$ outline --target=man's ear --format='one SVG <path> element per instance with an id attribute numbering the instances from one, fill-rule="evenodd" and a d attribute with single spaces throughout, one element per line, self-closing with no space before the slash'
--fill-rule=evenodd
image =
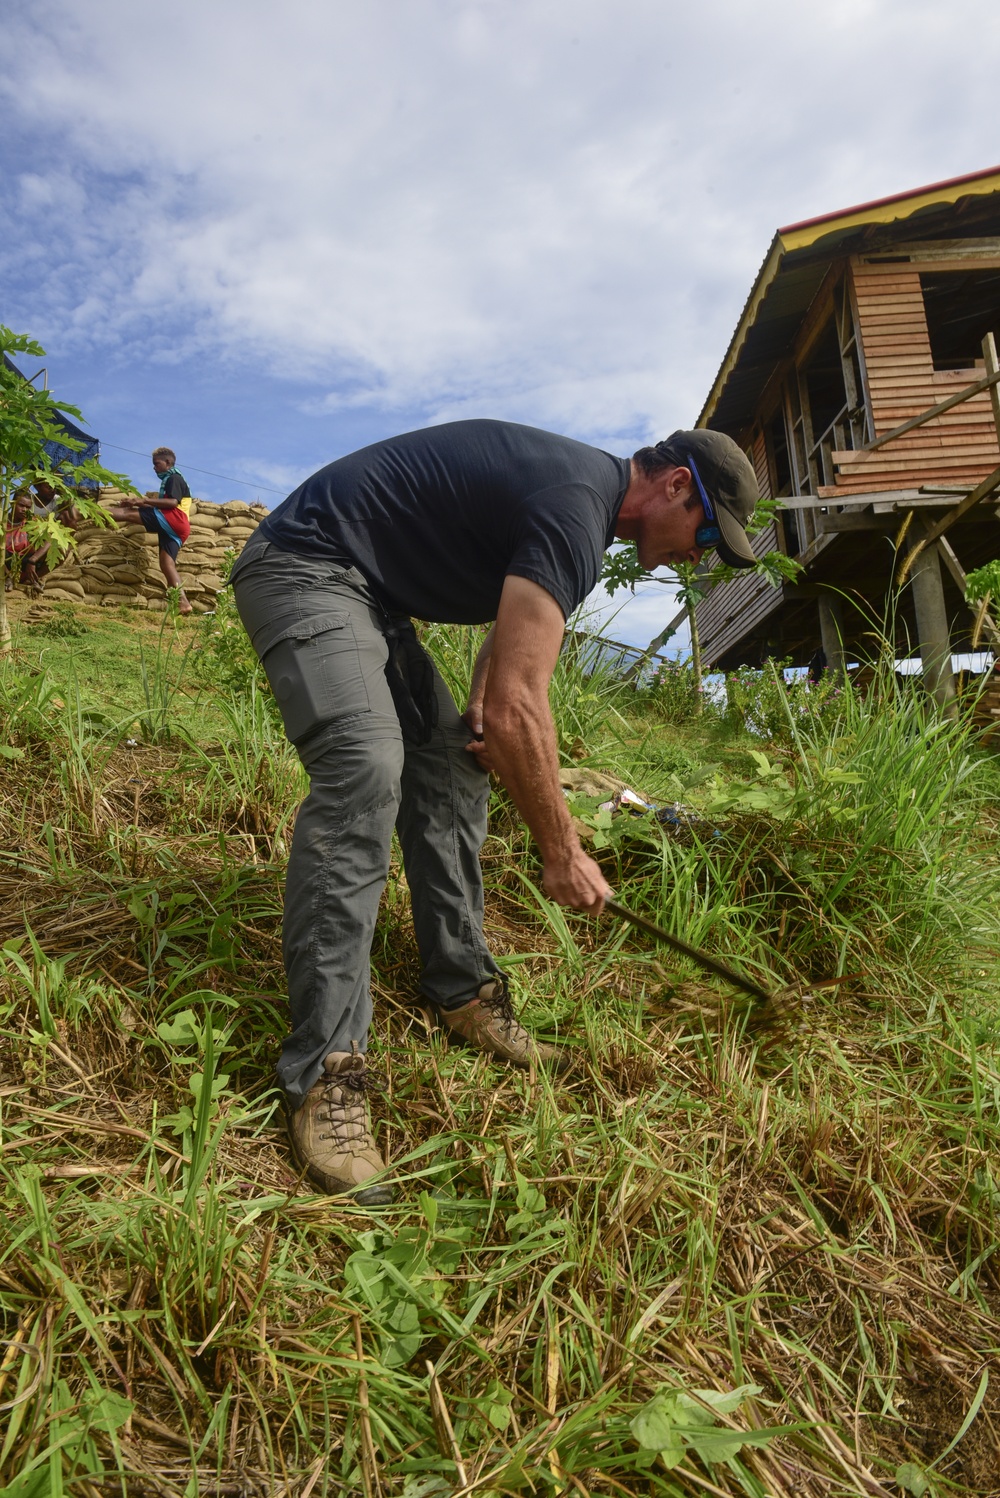
<path id="1" fill-rule="evenodd" d="M 693 490 L 693 476 L 691 470 L 682 464 L 669 469 L 666 474 L 665 491 L 667 498 L 673 502 L 683 497 L 684 506 L 688 508 Z"/>

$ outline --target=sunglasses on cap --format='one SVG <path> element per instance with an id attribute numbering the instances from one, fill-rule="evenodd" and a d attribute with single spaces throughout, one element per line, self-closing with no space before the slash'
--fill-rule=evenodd
<path id="1" fill-rule="evenodd" d="M 683 462 L 690 469 L 696 485 L 707 522 L 698 527 L 695 534 L 695 545 L 703 550 L 717 545 L 723 539 L 715 511 L 692 457 L 688 453 Z"/>

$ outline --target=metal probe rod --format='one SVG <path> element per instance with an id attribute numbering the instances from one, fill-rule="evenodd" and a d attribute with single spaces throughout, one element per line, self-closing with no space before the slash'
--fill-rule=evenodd
<path id="1" fill-rule="evenodd" d="M 713 973 L 760 1002 L 769 1003 L 772 995 L 751 980 L 741 975 L 715 957 L 671 934 L 645 917 L 637 914 L 612 899 L 606 899 L 604 909 L 609 913 L 623 919 L 654 939 L 671 947 L 688 958 L 705 971 Z"/>

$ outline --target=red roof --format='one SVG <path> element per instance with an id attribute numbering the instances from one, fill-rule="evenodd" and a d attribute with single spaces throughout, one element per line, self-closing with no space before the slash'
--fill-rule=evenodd
<path id="1" fill-rule="evenodd" d="M 994 166 L 987 169 L 918 187 L 905 192 L 891 195 L 787 225 L 779 229 L 778 233 L 782 235 L 850 215 L 867 211 L 928 193 L 978 181 L 984 178 L 1000 173 L 1000 166 Z"/>

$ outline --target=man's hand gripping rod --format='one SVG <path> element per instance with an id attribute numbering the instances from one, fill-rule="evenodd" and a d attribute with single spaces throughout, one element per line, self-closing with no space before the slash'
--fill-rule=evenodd
<path id="1" fill-rule="evenodd" d="M 630 923 L 654 939 L 667 945 L 687 957 L 703 970 L 723 978 L 729 983 L 761 1003 L 770 1003 L 771 995 L 751 980 L 744 977 L 711 955 L 673 935 L 646 918 L 631 911 L 613 899 L 605 899 L 604 910 Z"/>

